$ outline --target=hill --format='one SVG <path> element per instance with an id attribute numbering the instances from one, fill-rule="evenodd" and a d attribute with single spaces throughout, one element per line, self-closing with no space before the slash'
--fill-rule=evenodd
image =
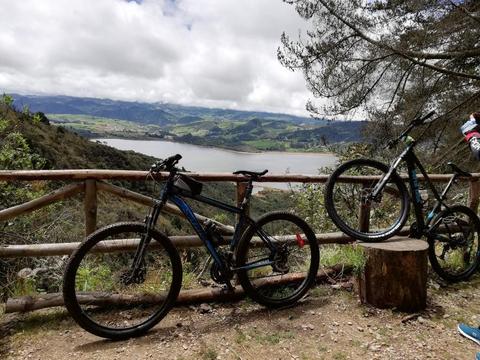
<path id="1" fill-rule="evenodd" d="M 87 137 L 113 137 L 151 139 L 163 139 L 200 145 L 206 145 L 246 151 L 263 151 L 267 150 L 286 151 L 326 151 L 325 144 L 362 141 L 362 132 L 365 122 L 361 121 L 332 121 L 274 113 L 205 108 L 159 103 L 146 103 L 119 101 L 104 99 L 80 98 L 61 96 L 28 96 L 14 95 L 17 104 L 26 106 L 33 111 L 43 111 L 56 124 L 73 129 L 74 131 Z"/>
<path id="2" fill-rule="evenodd" d="M 48 124 L 37 124 L 35 125 L 28 121 L 23 121 L 18 123 L 18 130 L 23 133 L 32 149 L 47 161 L 46 167 L 54 169 L 85 168 L 137 170 L 146 170 L 153 164 L 155 158 L 131 151 L 122 151 L 99 143 L 93 142 L 75 133 L 60 127 L 53 126 Z"/>
<path id="3" fill-rule="evenodd" d="M 121 151 L 105 145 L 91 141 L 75 133 L 61 127 L 51 125 L 47 118 L 36 121 L 33 113 L 15 111 L 2 104 L 0 112 L 5 123 L 5 134 L 18 133 L 23 137 L 33 153 L 45 160 L 41 168 L 52 169 L 89 168 L 130 169 L 143 170 L 148 169 L 156 158 L 131 151 Z"/>
<path id="4" fill-rule="evenodd" d="M 150 103 L 119 101 L 107 99 L 85 98 L 62 96 L 41 96 L 12 94 L 18 106 L 28 105 L 31 111 L 35 112 L 39 111 L 51 114 L 80 114 L 132 121 L 147 124 L 164 125 L 182 123 L 204 119 L 221 119 L 235 121 L 257 118 L 268 120 L 285 121 L 298 124 L 323 124 L 327 120 L 318 120 L 307 117 L 303 117 L 285 114 L 253 111 L 245 111 L 187 106 L 165 103 Z"/>

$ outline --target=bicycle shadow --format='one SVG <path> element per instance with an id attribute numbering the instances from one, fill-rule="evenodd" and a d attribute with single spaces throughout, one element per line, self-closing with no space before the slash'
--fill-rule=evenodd
<path id="1" fill-rule="evenodd" d="M 321 298 L 308 298 L 297 304 L 286 308 L 276 309 L 270 309 L 258 306 L 252 309 L 244 309 L 241 303 L 228 304 L 226 307 L 231 309 L 230 315 L 220 316 L 217 314 L 205 314 L 201 322 L 191 320 L 189 324 L 183 325 L 179 327 L 175 325 L 164 325 L 162 328 L 162 322 L 144 335 L 140 337 L 132 338 L 128 340 L 116 341 L 105 339 L 101 339 L 76 346 L 73 350 L 76 351 L 87 353 L 118 348 L 119 344 L 126 343 L 130 346 L 135 345 L 146 345 L 161 341 L 171 341 L 177 338 L 184 338 L 193 332 L 201 334 L 222 334 L 230 330 L 235 326 L 242 325 L 247 325 L 262 319 L 267 320 L 273 320 L 277 322 L 285 321 L 291 319 L 293 314 L 300 316 L 304 313 L 321 308 L 331 302 L 328 298 L 323 297 Z M 187 307 L 179 307 L 172 311 L 175 313 L 184 312 L 191 317 L 197 314 L 197 311 Z M 168 316 L 163 320 L 171 321 Z"/>

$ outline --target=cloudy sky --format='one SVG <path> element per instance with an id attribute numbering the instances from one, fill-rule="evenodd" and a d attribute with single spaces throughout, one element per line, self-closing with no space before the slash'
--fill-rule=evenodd
<path id="1" fill-rule="evenodd" d="M 305 115 L 305 103 L 310 96 L 301 73 L 293 73 L 279 65 L 276 55 L 282 31 L 294 36 L 308 25 L 298 15 L 293 7 L 278 0 L 146 0 L 142 1 L 108 0 L 0 0 L 0 92 L 19 92 L 25 94 L 56 94 L 154 102 L 161 101 L 191 105 L 282 112 Z"/>

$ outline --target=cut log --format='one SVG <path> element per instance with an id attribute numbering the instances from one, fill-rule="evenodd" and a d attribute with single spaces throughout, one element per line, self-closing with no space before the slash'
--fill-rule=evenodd
<path id="1" fill-rule="evenodd" d="M 366 259 L 364 271 L 359 276 L 358 281 L 360 298 L 362 302 L 380 308 L 395 308 L 402 311 L 411 312 L 422 310 L 426 307 L 428 261 L 427 256 L 428 245 L 425 241 L 414 239 L 398 237 L 378 243 L 359 243 L 358 245 L 364 248 Z"/>
<path id="2" fill-rule="evenodd" d="M 181 291 L 177 299 L 177 304 L 190 304 L 206 302 L 223 302 L 237 300 L 243 298 L 245 295 L 241 286 L 236 286 L 233 292 L 228 292 L 221 288 L 208 288 L 187 290 Z M 7 299 L 5 307 L 5 313 L 21 312 L 25 312 L 64 305 L 63 297 L 61 293 L 53 293 L 34 296 L 26 296 Z M 162 301 L 164 298 L 162 294 L 151 296 L 153 295 L 133 296 L 116 294 L 107 296 L 103 294 L 91 292 L 79 294 L 79 299 L 80 303 L 100 306 L 139 303 L 150 303 Z M 276 285 L 303 280 L 305 273 L 293 273 L 283 276 L 274 277 L 266 279 L 261 279 L 262 285 Z M 332 266 L 334 267 L 319 270 L 317 277 L 317 281 L 323 281 L 339 274 L 347 275 L 351 272 L 352 268 L 345 268 L 341 266 Z"/>

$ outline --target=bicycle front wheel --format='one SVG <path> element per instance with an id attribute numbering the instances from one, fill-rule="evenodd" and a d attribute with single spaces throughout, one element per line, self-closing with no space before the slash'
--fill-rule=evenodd
<path id="1" fill-rule="evenodd" d="M 392 173 L 383 187 L 375 197 L 372 195 L 377 186 L 389 171 L 389 167 L 377 161 L 366 159 L 356 159 L 343 164 L 332 173 L 327 182 L 325 190 L 325 203 L 327 212 L 337 227 L 346 234 L 356 239 L 368 242 L 382 241 L 396 234 L 407 220 L 409 209 L 409 197 L 408 192 L 403 182 L 396 172 Z"/>
<path id="2" fill-rule="evenodd" d="M 66 307 L 73 318 L 84 329 L 98 336 L 113 339 L 123 339 L 142 334 L 159 322 L 168 312 L 173 305 L 180 290 L 182 279 L 182 268 L 180 258 L 176 249 L 168 238 L 155 230 L 151 231 L 151 240 L 142 260 L 133 266 L 135 255 L 139 241 L 145 232 L 145 225 L 141 223 L 117 223 L 99 230 L 90 235 L 71 256 L 65 270 L 63 292 Z"/>
<path id="3" fill-rule="evenodd" d="M 270 307 L 280 307 L 292 305 L 302 297 L 314 283 L 319 264 L 319 250 L 315 235 L 307 223 L 295 215 L 285 212 L 272 212 L 261 217 L 258 221 L 247 228 L 239 243 L 236 253 L 236 259 L 237 267 L 241 269 L 238 273 L 239 280 L 246 293 L 254 300 L 263 305 Z"/>
<path id="4" fill-rule="evenodd" d="M 447 281 L 454 282 L 468 279 L 474 273 L 478 267 L 480 262 L 480 221 L 474 211 L 467 207 L 463 206 L 452 206 L 439 213 L 432 223 L 433 224 L 428 234 L 429 246 L 429 257 L 431 265 L 435 272 L 442 278 Z"/>

